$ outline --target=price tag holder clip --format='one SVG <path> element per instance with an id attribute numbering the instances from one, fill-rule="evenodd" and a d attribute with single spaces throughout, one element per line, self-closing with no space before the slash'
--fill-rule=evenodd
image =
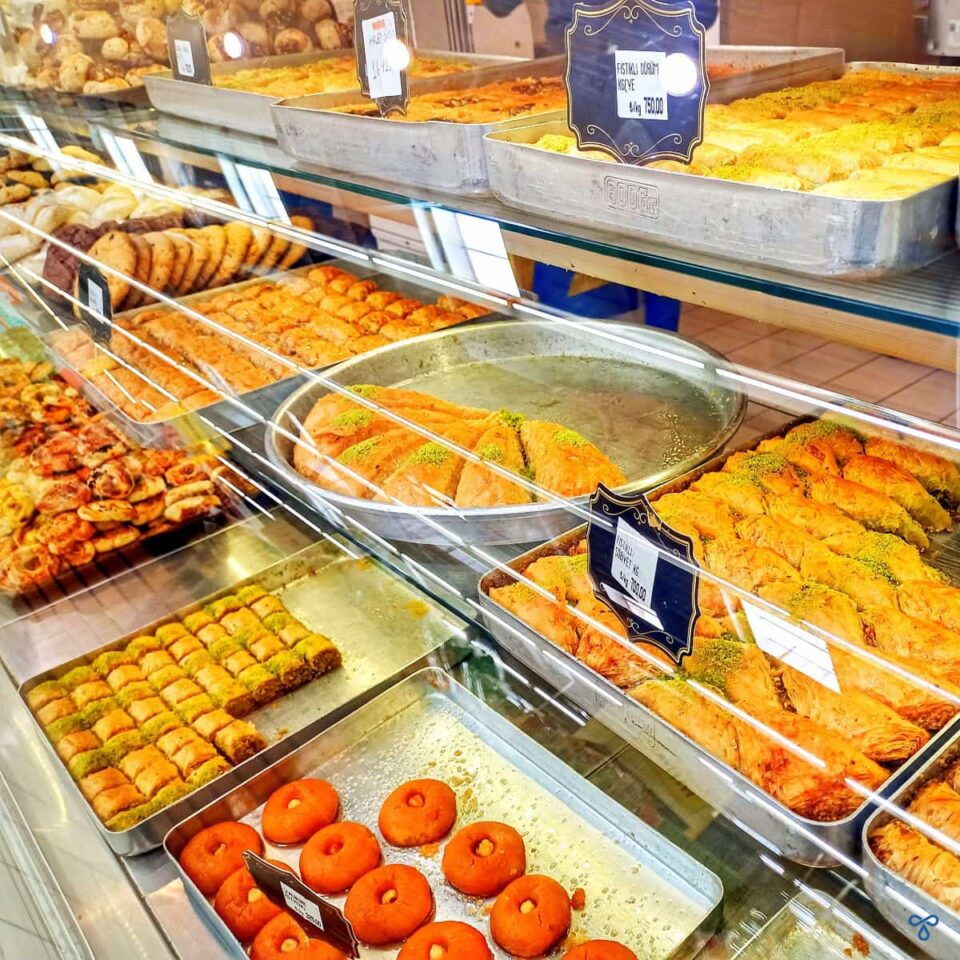
<path id="1" fill-rule="evenodd" d="M 347 956 L 354 958 L 359 958 L 359 942 L 350 923 L 338 908 L 314 892 L 293 873 L 275 866 L 251 851 L 246 851 L 243 855 L 245 863 L 256 884 L 274 904 L 295 914 L 309 936 L 321 939 L 331 944 Z"/>
<path id="2" fill-rule="evenodd" d="M 354 37 L 358 80 L 363 94 L 375 101 L 382 116 L 387 116 L 392 113 L 405 113 L 409 97 L 407 70 L 410 59 L 410 19 L 405 0 L 354 0 Z"/>
<path id="3" fill-rule="evenodd" d="M 169 57 L 174 79 L 205 85 L 212 84 L 210 62 L 205 29 L 199 16 L 191 16 L 181 11 L 166 20 Z"/>
<path id="4" fill-rule="evenodd" d="M 696 623 L 700 616 L 699 599 L 699 567 L 694 557 L 692 540 L 663 524 L 644 494 L 620 496 L 600 484 L 590 503 L 591 518 L 587 533 L 590 581 L 597 598 L 608 604 L 621 621 L 631 642 L 653 644 L 679 664 L 693 649 Z"/>
<path id="5" fill-rule="evenodd" d="M 618 0 L 601 7 L 580 2 L 573 5 L 573 19 L 566 31 L 568 122 L 581 150 L 602 150 L 620 162 L 639 164 L 668 159 L 690 163 L 694 148 L 702 142 L 705 109 L 709 88 L 705 52 L 706 30 L 697 18 L 692 0 Z"/>

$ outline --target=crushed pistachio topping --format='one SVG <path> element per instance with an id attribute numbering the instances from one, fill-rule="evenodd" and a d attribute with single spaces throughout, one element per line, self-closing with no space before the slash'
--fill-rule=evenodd
<path id="1" fill-rule="evenodd" d="M 408 465 L 434 465 L 439 466 L 444 464 L 451 456 L 451 452 L 444 446 L 435 442 L 429 442 L 420 447 L 411 454 L 407 461 Z"/>
<path id="2" fill-rule="evenodd" d="M 584 447 L 590 443 L 584 437 L 575 431 L 568 429 L 561 429 L 555 433 L 553 439 L 558 445 L 570 447 Z"/>
<path id="3" fill-rule="evenodd" d="M 369 456 L 376 448 L 380 444 L 381 437 L 373 437 L 356 444 L 344 451 L 339 458 L 340 462 L 347 464 L 359 462 Z"/>
<path id="4" fill-rule="evenodd" d="M 336 427 L 361 427 L 365 426 L 371 422 L 373 418 L 373 412 L 366 410 L 358 409 L 345 412 L 334 418 L 331 422 L 331 426 Z"/>
<path id="5" fill-rule="evenodd" d="M 484 460 L 488 460 L 497 463 L 502 463 L 504 459 L 504 452 L 501 446 L 495 443 L 491 443 L 483 446 L 477 450 L 477 454 Z"/>

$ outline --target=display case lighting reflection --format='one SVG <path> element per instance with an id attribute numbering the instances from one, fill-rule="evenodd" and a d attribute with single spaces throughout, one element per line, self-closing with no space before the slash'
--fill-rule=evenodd
<path id="1" fill-rule="evenodd" d="M 48 23 L 42 23 L 39 28 L 39 34 L 44 43 L 51 45 L 53 45 L 56 39 L 56 35 Z"/>
<path id="2" fill-rule="evenodd" d="M 243 42 L 240 36 L 234 31 L 229 31 L 223 35 L 223 48 L 226 55 L 232 59 L 240 59 L 243 54 Z"/>
<path id="3" fill-rule="evenodd" d="M 667 56 L 664 63 L 663 79 L 666 92 L 672 96 L 685 96 L 692 92 L 697 83 L 698 75 L 696 64 L 688 55 L 681 53 L 672 53 Z"/>
<path id="4" fill-rule="evenodd" d="M 399 39 L 394 38 L 389 40 L 384 44 L 383 51 L 384 60 L 387 66 L 394 70 L 401 70 L 406 69 L 409 65 L 411 58 L 410 52 L 406 45 Z"/>

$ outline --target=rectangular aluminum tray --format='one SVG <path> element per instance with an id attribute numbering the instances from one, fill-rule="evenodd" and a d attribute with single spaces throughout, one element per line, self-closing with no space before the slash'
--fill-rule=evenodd
<path id="1" fill-rule="evenodd" d="M 174 79 L 171 70 L 146 76 L 146 87 L 151 104 L 161 112 L 272 139 L 277 138 L 270 108 L 277 98 L 267 95 L 223 88 Z M 245 70 L 262 68 L 273 69 L 290 66 L 299 66 L 323 60 L 340 58 L 352 54 L 352 50 L 317 51 L 211 64 L 212 77 L 235 74 Z M 422 55 L 434 58 L 470 61 L 478 69 L 509 62 L 515 58 L 500 57 L 444 51 L 418 51 Z M 435 77 L 409 81 L 411 94 L 428 90 Z M 342 93 L 313 94 L 318 108 Z M 356 96 L 360 88 L 356 87 L 346 92 Z"/>
<path id="2" fill-rule="evenodd" d="M 874 906 L 899 932 L 936 960 L 955 960 L 960 954 L 960 914 L 885 866 L 874 854 L 869 844 L 869 834 L 875 829 L 896 818 L 896 810 L 905 808 L 924 784 L 939 775 L 944 768 L 960 759 L 960 743 L 948 743 L 941 746 L 902 788 L 889 797 L 889 802 L 873 813 L 862 826 L 862 860 L 866 873 L 864 882 Z M 932 916 L 937 918 L 935 924 L 923 924 L 930 935 L 926 941 L 919 941 L 920 926 L 910 918 L 924 919 Z"/>
<path id="3" fill-rule="evenodd" d="M 711 82 L 709 103 L 729 103 L 734 100 L 788 87 L 837 78 L 843 75 L 845 56 L 842 48 L 815 47 L 744 46 L 723 45 L 707 48 L 706 57 L 708 67 L 714 64 L 732 64 L 744 72 Z"/>
<path id="4" fill-rule="evenodd" d="M 390 182 L 458 193 L 483 193 L 489 190 L 486 158 L 483 143 L 485 133 L 510 130 L 538 120 L 560 119 L 562 111 L 552 111 L 490 123 L 404 122 L 334 112 L 328 108 L 370 103 L 357 92 L 338 95 L 316 95 L 284 99 L 271 106 L 279 146 L 293 156 L 331 169 Z M 453 90 L 519 78 L 555 76 L 563 74 L 565 58 L 551 57 L 538 60 L 513 62 L 465 77 L 461 74 L 431 79 L 431 90 Z"/>
<path id="5" fill-rule="evenodd" d="M 873 960 L 903 960 L 905 955 L 832 897 L 808 887 L 803 887 L 801 892 L 794 897 L 767 922 L 736 954 L 737 960 L 839 960 L 843 958 L 869 957 Z M 867 952 L 862 951 L 865 943 Z"/>
<path id="6" fill-rule="evenodd" d="M 899 200 L 869 201 L 831 197 L 558 154 L 532 147 L 544 134 L 571 134 L 564 118 L 549 122 L 492 132 L 484 138 L 491 190 L 505 203 L 540 215 L 549 210 L 568 220 L 693 251 L 736 259 L 806 275 L 862 278 L 917 269 L 937 259 L 955 246 L 956 179 Z M 908 64 L 848 64 L 847 72 L 872 67 L 914 72 Z M 951 68 L 927 68 L 927 72 L 949 72 Z"/>
<path id="7" fill-rule="evenodd" d="M 279 381 L 233 397 L 225 398 L 198 410 L 185 412 L 163 420 L 148 422 L 135 420 L 119 409 L 93 384 L 61 354 L 56 345 L 63 331 L 55 331 L 44 338 L 46 348 L 58 372 L 74 386 L 78 388 L 98 410 L 104 411 L 129 435 L 146 447 L 180 447 L 204 440 L 219 440 L 226 433 L 231 433 L 257 423 L 264 423 L 287 397 L 306 382 L 305 374 L 294 374 Z M 437 293 L 402 278 L 379 272 L 372 267 L 337 259 L 324 261 L 322 265 L 340 267 L 362 279 L 373 279 L 388 289 L 429 303 Z M 248 286 L 284 276 L 295 276 L 307 273 L 318 264 L 308 264 L 302 267 L 265 277 L 253 277 L 235 284 L 195 293 L 179 298 L 177 302 L 189 306 L 222 294 L 239 291 Z M 144 311 L 158 309 L 157 303 L 118 313 L 118 318 L 132 318 Z"/>
<path id="8" fill-rule="evenodd" d="M 469 802 L 461 788 L 457 826 L 476 820 L 504 820 L 525 836 L 528 872 L 547 873 L 572 892 L 577 886 L 586 889 L 586 910 L 573 913 L 570 941 L 602 936 L 623 942 L 646 960 L 693 958 L 720 922 L 723 891 L 719 878 L 572 770 L 440 670 L 426 668 L 398 684 L 245 785 L 176 827 L 163 842 L 195 907 L 237 958 L 246 955 L 207 901 L 180 869 L 177 858 L 187 841 L 206 825 L 237 818 L 259 829 L 263 805 L 275 788 L 294 778 L 321 775 L 340 790 L 344 819 L 357 820 L 375 828 L 379 806 L 390 789 L 409 779 L 427 776 L 471 788 Z M 437 919 L 464 920 L 486 930 L 485 903 L 458 895 L 443 880 L 439 855 L 423 856 L 419 849 L 389 848 L 389 861 L 414 865 L 426 874 L 435 896 Z M 281 859 L 297 868 L 299 849 L 267 846 L 265 857 Z M 394 948 L 360 948 L 363 960 L 394 956 Z M 491 943 L 496 960 L 509 960 L 506 954 Z M 343 897 L 330 898 L 341 906 Z"/>
<path id="9" fill-rule="evenodd" d="M 464 625 L 417 590 L 369 559 L 355 559 L 349 548 L 329 539 L 308 547 L 171 615 L 137 629 L 120 639 L 25 681 L 20 688 L 21 699 L 35 686 L 89 660 L 102 652 L 122 647 L 136 636 L 152 633 L 165 622 L 180 618 L 248 583 L 257 582 L 281 598 L 291 613 L 312 629 L 330 637 L 342 652 L 343 666 L 258 709 L 247 717 L 263 733 L 269 744 L 263 751 L 176 803 L 170 805 L 126 832 L 109 831 L 87 807 L 101 835 L 116 853 L 128 857 L 158 847 L 167 831 L 184 817 L 236 787 L 408 672 L 421 658 L 455 637 L 463 637 Z M 67 782 L 74 783 L 41 729 L 40 736 L 54 755 L 55 764 Z"/>
<path id="10" fill-rule="evenodd" d="M 547 639 L 490 597 L 490 589 L 512 583 L 513 577 L 498 568 L 483 575 L 479 585 L 479 601 L 486 627 L 504 647 L 731 820 L 788 859 L 811 866 L 830 867 L 857 853 L 861 826 L 877 804 L 874 799 L 866 800 L 854 813 L 839 821 L 821 822 L 799 816 L 639 702 Z M 938 731 L 922 749 L 896 769 L 877 792 L 881 798 L 893 794 L 936 751 L 960 732 L 960 715 Z M 540 557 L 565 553 L 587 533 L 585 524 L 516 557 L 506 565 L 519 573 Z M 677 478 L 655 488 L 650 495 L 651 502 L 661 495 L 682 491 L 704 474 L 718 469 L 735 449 L 731 449 Z M 953 574 L 956 532 L 933 537 L 928 562 Z M 754 437 L 737 449 L 750 450 L 757 444 L 811 418 L 802 416 L 763 436 Z"/>

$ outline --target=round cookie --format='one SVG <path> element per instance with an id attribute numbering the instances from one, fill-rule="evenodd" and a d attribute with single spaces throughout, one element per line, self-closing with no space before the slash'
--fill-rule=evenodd
<path id="1" fill-rule="evenodd" d="M 212 288 L 220 287 L 234 279 L 241 267 L 252 238 L 252 231 L 246 224 L 239 222 L 227 222 L 223 228 L 226 240 L 225 250 L 221 261 L 209 282 L 208 286 Z"/>
<path id="2" fill-rule="evenodd" d="M 144 239 L 149 245 L 151 249 L 151 265 L 148 282 L 149 287 L 158 292 L 164 293 L 170 283 L 175 257 L 175 246 L 169 236 L 162 232 L 152 232 L 144 235 Z"/>
<path id="3" fill-rule="evenodd" d="M 90 258 L 96 262 L 106 265 L 129 277 L 135 275 L 137 262 L 137 250 L 133 243 L 129 234 L 121 231 L 110 231 L 95 241 L 89 251 Z M 116 310 L 131 288 L 127 280 L 104 273 L 110 292 L 112 307 Z"/>
<path id="4" fill-rule="evenodd" d="M 173 231 L 167 231 L 166 234 L 173 246 L 174 255 L 168 284 L 171 292 L 178 292 L 191 256 L 192 246 L 185 236 Z"/>
<path id="5" fill-rule="evenodd" d="M 561 885 L 548 876 L 532 874 L 521 877 L 509 884 L 496 899 L 491 913 L 490 924 L 492 938 L 502 949 L 516 957 L 536 957 L 545 954 L 557 944 L 569 928 L 571 917 L 569 897 Z"/>
<path id="6" fill-rule="evenodd" d="M 378 826 L 385 839 L 395 846 L 407 847 L 416 846 L 437 841 L 447 834 L 455 822 L 457 809 L 455 792 L 445 783 L 435 779 L 417 779 L 400 785 L 386 798 L 379 813 Z"/>
<path id="7" fill-rule="evenodd" d="M 214 909 L 237 939 L 244 943 L 250 942 L 268 922 L 281 913 L 282 909 L 271 901 L 258 886 L 246 866 L 242 866 L 227 877 L 217 892 L 214 904 Z M 278 860 L 269 860 L 271 864 L 282 869 L 292 872 L 292 868 Z"/>
<path id="8" fill-rule="evenodd" d="M 425 876 L 413 867 L 397 864 L 391 864 L 378 868 L 366 874 L 355 883 L 348 894 L 343 912 L 351 923 L 357 936 L 362 942 L 372 945 L 381 945 L 399 942 L 411 934 L 427 920 L 433 909 L 432 893 Z"/>
<path id="9" fill-rule="evenodd" d="M 461 828 L 447 844 L 443 852 L 442 869 L 448 882 L 463 893 L 473 896 L 490 897 L 502 891 L 506 886 L 524 873 L 526 866 L 524 841 L 518 832 L 507 824 L 492 821 L 474 823 Z"/>
<path id="10" fill-rule="evenodd" d="M 136 262 L 134 276 L 137 281 L 145 284 L 149 281 L 152 257 L 151 245 L 146 241 L 142 235 L 130 234 L 130 239 L 136 251 Z M 131 284 L 122 306 L 124 310 L 136 308 L 148 302 L 150 296 Z"/>
<path id="11" fill-rule="evenodd" d="M 183 278 L 177 290 L 177 295 L 184 295 L 194 292 L 198 287 L 198 279 L 208 261 L 210 253 L 208 240 L 199 229 L 191 228 L 181 232 L 181 234 L 191 247 L 191 254 L 186 266 Z"/>
<path id="12" fill-rule="evenodd" d="M 208 288 L 210 281 L 219 267 L 225 253 L 227 240 L 226 233 L 223 227 L 219 225 L 210 225 L 200 229 L 199 233 L 206 238 L 208 245 L 208 257 L 196 281 L 195 289 L 204 290 Z"/>
<path id="13" fill-rule="evenodd" d="M 179 862 L 186 873 L 205 896 L 213 896 L 228 876 L 244 865 L 243 854 L 248 849 L 261 856 L 264 849 L 262 838 L 252 827 L 237 822 L 227 821 L 202 830 L 188 841 L 180 855 Z"/>
<path id="14" fill-rule="evenodd" d="M 244 262 L 244 270 L 248 273 L 260 273 L 259 264 L 271 245 L 273 236 L 269 227 L 251 224 L 252 238 Z"/>
<path id="15" fill-rule="evenodd" d="M 291 844 L 302 843 L 318 831 L 332 823 L 336 818 L 339 808 L 339 797 L 335 789 L 326 781 L 314 778 L 306 778 L 288 783 L 275 790 L 266 803 L 262 817 L 262 828 L 264 836 L 268 841 L 278 844 Z"/>
<path id="16" fill-rule="evenodd" d="M 561 960 L 637 960 L 636 955 L 629 948 L 615 941 L 599 939 L 584 942 L 567 951 Z"/>
<path id="17" fill-rule="evenodd" d="M 307 246 L 303 244 L 292 242 L 286 252 L 283 254 L 278 263 L 278 269 L 282 271 L 291 268 L 297 263 L 307 250 Z M 313 230 L 313 222 L 309 217 L 295 215 L 291 217 L 291 224 L 303 230 Z"/>
<path id="18" fill-rule="evenodd" d="M 492 953 L 483 935 L 469 924 L 457 921 L 442 921 L 428 924 L 418 930 L 407 939 L 397 956 L 397 960 L 492 960 Z"/>
<path id="19" fill-rule="evenodd" d="M 372 832 L 363 824 L 346 821 L 331 824 L 315 833 L 308 841 L 302 850 L 299 863 L 301 875 L 305 883 L 317 892 L 330 895 L 345 892 L 361 877 L 378 866 L 381 860 L 380 846 Z"/>

